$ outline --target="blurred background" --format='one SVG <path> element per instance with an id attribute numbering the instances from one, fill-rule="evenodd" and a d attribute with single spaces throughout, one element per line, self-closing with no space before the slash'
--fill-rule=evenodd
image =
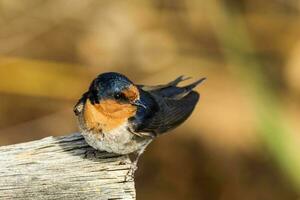
<path id="1" fill-rule="evenodd" d="M 209 79 L 197 89 L 201 94 L 201 100 L 190 119 L 177 129 L 161 137 L 150 145 L 140 161 L 136 181 L 138 199 L 149 200 L 181 199 L 232 200 L 300 200 L 300 194 L 300 55 L 300 1 L 296 0 L 163 0 L 127 0 L 119 1 L 97 0 L 0 0 L 0 145 L 6 145 L 38 139 L 48 136 L 66 135 L 77 131 L 76 121 L 72 111 L 73 106 L 92 80 L 97 74 L 109 71 L 117 71 L 125 74 L 136 83 L 155 84 L 165 83 L 180 75 L 185 75 L 197 78 L 206 77 Z"/>

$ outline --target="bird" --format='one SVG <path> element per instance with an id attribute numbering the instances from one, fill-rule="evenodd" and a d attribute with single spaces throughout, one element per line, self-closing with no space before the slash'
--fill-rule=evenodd
<path id="1" fill-rule="evenodd" d="M 207 78 L 202 78 L 192 83 L 185 86 L 179 87 L 179 83 L 190 78 L 188 77 L 180 76 L 174 80 L 166 84 L 151 86 L 135 84 L 124 75 L 117 72 L 107 72 L 98 75 L 91 83 L 88 89 L 79 100 L 74 107 L 74 111 L 78 122 L 80 131 L 87 143 L 95 149 L 121 155 L 134 154 L 135 158 L 132 162 L 131 172 L 133 175 L 137 167 L 137 162 L 147 146 L 157 137 L 177 127 L 185 121 L 192 113 L 201 95 L 193 89 Z"/>

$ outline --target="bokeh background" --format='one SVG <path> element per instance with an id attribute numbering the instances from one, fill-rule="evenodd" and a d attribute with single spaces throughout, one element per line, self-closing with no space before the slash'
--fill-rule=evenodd
<path id="1" fill-rule="evenodd" d="M 207 81 L 197 89 L 201 94 L 201 100 L 190 119 L 177 129 L 161 137 L 150 145 L 140 161 L 136 181 L 138 199 L 149 200 L 187 199 L 226 200 L 295 200 L 300 199 L 300 62 L 300 1 L 294 0 L 133 0 L 112 1 L 103 0 L 0 0 L 0 146 L 23 142 L 50 136 L 66 135 L 77 131 L 75 118 L 72 111 L 73 106 L 95 76 L 100 73 L 110 71 L 117 71 L 125 74 L 136 83 L 159 84 L 171 80 L 180 75 L 187 75 L 195 78 L 208 77 Z"/>

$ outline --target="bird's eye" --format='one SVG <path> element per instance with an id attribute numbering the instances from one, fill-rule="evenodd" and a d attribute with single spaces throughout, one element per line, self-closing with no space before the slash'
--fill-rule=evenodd
<path id="1" fill-rule="evenodd" d="M 126 96 L 122 93 L 115 93 L 114 96 L 115 99 L 118 100 L 126 100 Z"/>

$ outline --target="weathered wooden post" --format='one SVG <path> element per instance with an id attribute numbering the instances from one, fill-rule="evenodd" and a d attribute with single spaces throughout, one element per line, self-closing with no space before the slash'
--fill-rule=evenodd
<path id="1" fill-rule="evenodd" d="M 104 200 L 123 199 L 130 200 L 135 199 L 135 189 L 133 180 L 124 180 L 130 167 L 130 161 L 127 156 L 121 156 L 97 151 L 88 146 L 79 133 L 67 136 L 59 137 L 48 137 L 40 140 L 14 145 L 0 147 L 0 199 L 66 199 L 70 199 L 74 200 L 81 199 L 97 199 Z"/>

